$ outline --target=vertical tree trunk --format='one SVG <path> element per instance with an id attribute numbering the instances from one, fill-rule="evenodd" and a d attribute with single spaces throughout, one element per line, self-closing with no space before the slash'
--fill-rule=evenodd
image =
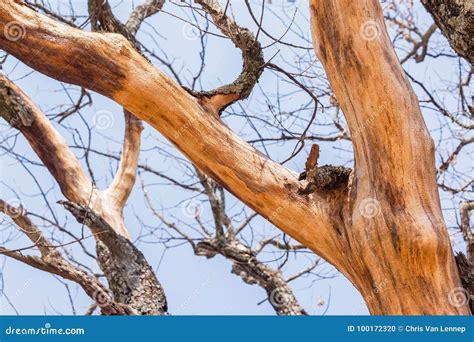
<path id="1" fill-rule="evenodd" d="M 340 228 L 340 238 L 345 241 L 347 254 L 339 266 L 361 292 L 372 314 L 468 314 L 467 306 L 453 304 L 452 295 L 461 285 L 441 210 L 435 177 L 434 146 L 423 120 L 417 98 L 398 60 L 385 27 L 382 11 L 378 0 L 311 0 L 312 30 L 315 50 L 326 71 L 332 88 L 347 120 L 353 140 L 355 159 L 355 169 L 349 193 L 349 201 L 344 209 L 344 226 Z"/>

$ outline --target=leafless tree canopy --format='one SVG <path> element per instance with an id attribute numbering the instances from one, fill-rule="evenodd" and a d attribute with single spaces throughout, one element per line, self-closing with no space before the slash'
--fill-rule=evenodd
<path id="1" fill-rule="evenodd" d="M 345 275 L 361 293 L 372 314 L 467 314 L 469 299 L 474 293 L 474 239 L 469 218 L 474 207 L 472 62 L 473 9 L 457 0 L 448 8 L 440 1 L 389 0 L 233 1 L 200 0 L 190 1 L 145 0 L 141 1 L 88 0 L 87 4 L 49 0 L 4 1 L 0 6 L 0 92 L 2 187 L 0 195 L 1 229 L 0 254 L 50 274 L 65 286 L 73 314 L 158 315 L 169 314 L 166 290 L 178 284 L 160 279 L 160 266 L 173 261 L 166 255 L 172 251 L 192 252 L 197 260 L 221 258 L 235 276 L 265 294 L 260 304 L 271 305 L 277 315 L 307 315 L 315 312 L 299 299 L 295 284 L 308 290 L 322 280 Z M 73 293 L 79 287 L 90 299 L 90 308 L 77 312 Z M 17 310 L 7 291 L 0 289 L 11 307 Z M 321 314 L 331 303 L 320 299 Z M 30 288 L 36 297 L 43 295 L 40 288 Z M 235 53 L 235 58 L 227 62 L 228 51 Z"/>

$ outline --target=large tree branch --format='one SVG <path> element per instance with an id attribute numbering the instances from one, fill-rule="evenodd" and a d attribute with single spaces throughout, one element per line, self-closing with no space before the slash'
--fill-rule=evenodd
<path id="1" fill-rule="evenodd" d="M 198 101 L 158 70 L 133 49 L 124 37 L 114 34 L 103 34 L 89 33 L 74 29 L 50 19 L 10 0 L 0 3 L 0 33 L 9 22 L 15 21 L 23 25 L 26 34 L 19 42 L 0 35 L 0 47 L 18 58 L 35 69 L 57 79 L 89 88 L 113 99 L 161 132 L 170 140 L 202 170 L 216 180 L 242 200 L 291 236 L 336 264 L 343 255 L 333 228 L 337 221 L 340 199 L 325 192 L 316 192 L 310 195 L 300 195 L 298 191 L 302 185 L 297 179 L 297 175 L 262 155 L 230 131 L 216 116 L 199 105 Z"/>
<path id="2" fill-rule="evenodd" d="M 75 186 L 81 179 L 75 178 L 84 175 L 79 163 L 64 141 L 45 116 L 20 89 L 5 77 L 0 79 L 0 114 L 13 126 L 19 129 L 28 140 L 37 154 L 53 175 L 67 198 L 75 203 L 67 202 L 66 208 L 70 210 L 82 222 L 86 223 L 93 233 L 97 241 L 97 254 L 100 265 L 107 277 L 117 302 L 126 304 L 121 311 L 115 312 L 107 305 L 103 312 L 118 314 L 136 313 L 145 314 L 163 314 L 166 310 L 166 298 L 159 282 L 144 257 L 131 243 L 121 215 L 123 207 L 134 184 L 140 144 L 141 122 L 133 117 L 132 113 L 126 113 L 126 124 L 124 149 L 117 174 L 110 188 L 105 192 L 94 190 L 91 181 Z M 51 245 L 26 216 L 16 214 L 14 220 L 20 227 L 27 227 L 24 232 L 42 252 L 42 259 L 23 255 L 5 250 L 6 254 L 37 268 L 56 274 L 79 283 L 86 291 L 90 291 L 90 279 L 64 261 L 56 250 L 49 250 Z M 79 210 L 89 205 L 100 212 L 101 217 L 91 212 L 88 217 Z M 13 212 L 17 210 L 0 201 L 0 211 Z M 97 297 L 109 300 L 101 292 Z M 131 308 L 128 312 L 124 310 L 129 304 Z"/>
<path id="3" fill-rule="evenodd" d="M 470 64 L 474 66 L 474 5 L 472 1 L 468 0 L 422 0 L 423 5 L 432 16 L 435 22 L 447 39 L 452 48 L 462 57 L 467 60 Z"/>
<path id="4" fill-rule="evenodd" d="M 126 145 L 120 164 L 119 171 L 112 188 L 105 192 L 98 191 L 85 173 L 78 160 L 69 148 L 65 140 L 57 131 L 45 115 L 31 100 L 27 95 L 4 75 L 0 75 L 0 115 L 13 127 L 19 130 L 27 140 L 39 158 L 56 180 L 63 194 L 69 201 L 83 205 L 90 206 L 112 225 L 119 233 L 128 238 L 129 234 L 124 224 L 121 213 L 133 185 L 135 175 L 133 174 L 138 157 L 140 137 L 140 123 L 130 121 L 127 127 L 131 132 L 126 131 L 124 140 Z M 115 195 L 114 189 L 119 190 Z M 110 200 L 113 205 L 108 205 Z"/>

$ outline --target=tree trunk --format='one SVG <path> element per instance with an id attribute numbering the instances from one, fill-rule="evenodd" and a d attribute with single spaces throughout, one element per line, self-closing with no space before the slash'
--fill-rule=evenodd
<path id="1" fill-rule="evenodd" d="M 311 0 L 312 31 L 315 50 L 326 71 L 331 85 L 350 127 L 355 155 L 355 169 L 349 193 L 349 202 L 344 208 L 344 225 L 339 228 L 340 238 L 345 241 L 347 254 L 341 267 L 363 295 L 372 314 L 467 314 L 467 308 L 453 306 L 450 302 L 450 293 L 461 285 L 455 264 L 446 227 L 443 220 L 435 178 L 434 146 L 424 122 L 416 96 L 397 58 L 384 24 L 382 11 L 377 0 L 352 1 L 348 0 Z"/>
<path id="2" fill-rule="evenodd" d="M 35 69 L 59 80 L 89 88 L 113 99 L 166 136 L 199 168 L 283 231 L 329 261 L 348 277 L 361 292 L 372 314 L 468 314 L 468 306 L 450 304 L 450 294 L 461 286 L 441 210 L 436 186 L 433 143 L 425 127 L 416 97 L 398 61 L 385 28 L 381 9 L 377 0 L 311 0 L 312 28 L 315 48 L 346 117 L 354 142 L 355 167 L 348 181 L 346 177 L 331 188 L 316 188 L 307 194 L 307 181 L 299 181 L 296 173 L 268 159 L 238 137 L 208 108 L 145 60 L 124 38 L 118 35 L 89 33 L 68 27 L 11 0 L 0 2 L 0 33 L 12 21 L 21 23 L 26 33 L 21 40 L 12 40 L 0 35 L 0 47 Z"/>

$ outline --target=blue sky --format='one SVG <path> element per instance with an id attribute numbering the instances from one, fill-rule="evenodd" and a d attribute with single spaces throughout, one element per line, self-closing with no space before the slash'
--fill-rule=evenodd
<path id="1" fill-rule="evenodd" d="M 209 260 L 194 255 L 188 245 L 168 249 L 157 243 L 147 243 L 146 239 L 137 244 L 156 271 L 167 295 L 170 314 L 275 314 L 268 302 L 257 305 L 267 297 L 260 287 L 244 284 L 240 278 L 230 273 L 231 264 L 221 256 Z M 0 263 L 3 267 L 3 280 L 0 287 L 14 304 L 19 314 L 71 314 L 72 310 L 64 285 L 52 276 L 1 256 Z M 38 194 L 38 185 L 43 188 L 59 220 L 72 229 L 81 229 L 59 205 L 53 204 L 63 197 L 54 181 L 42 167 L 27 168 L 10 158 L 1 155 L 2 199 L 21 198 L 23 205 L 30 211 L 47 215 L 52 215 Z M 147 45 L 152 46 L 158 52 L 165 51 L 183 71 L 182 76 L 189 79 L 199 66 L 199 42 L 197 31 L 172 15 L 161 13 L 148 20 L 138 38 Z M 341 274 L 331 279 L 305 278 L 292 283 L 292 288 L 303 306 L 312 314 L 368 314 L 360 294 Z M 76 144 L 73 128 L 87 137 L 86 125 L 97 112 L 106 111 L 114 114 L 112 122 L 105 130 L 93 129 L 92 141 L 94 146 L 103 151 L 119 152 L 123 126 L 120 106 L 101 96 L 95 94 L 93 106 L 81 110 L 81 115 L 68 119 L 65 126 L 55 125 L 71 145 Z M 70 101 L 63 88 L 70 89 L 70 95 L 77 97 L 78 89 L 62 85 L 58 82 L 34 72 L 11 57 L 3 70 L 47 113 L 57 112 L 56 106 Z M 208 41 L 205 70 L 202 79 L 203 88 L 209 89 L 233 80 L 240 72 L 241 62 L 239 51 L 228 41 L 211 37 Z M 186 178 L 186 169 L 156 150 L 161 149 L 175 156 L 182 156 L 156 132 L 146 126 L 144 136 L 142 161 L 174 177 Z M 263 23 L 277 37 L 286 31 L 285 15 L 291 15 L 298 8 L 298 15 L 295 30 L 309 37 L 306 1 L 284 2 L 274 0 Z M 410 62 L 405 65 L 406 70 L 434 86 L 455 80 L 454 75 L 458 66 L 453 59 L 429 60 L 422 65 Z M 165 184 L 159 179 L 144 174 L 155 204 L 164 208 L 173 208 L 170 213 L 180 216 L 179 204 L 189 197 L 187 193 Z M 133 239 L 141 234 L 140 221 L 152 225 L 157 223 L 145 206 L 142 192 L 135 188 L 125 212 L 127 223 Z M 330 143 L 322 155 L 322 163 L 351 164 L 350 145 L 344 142 Z M 92 159 L 99 186 L 109 184 L 115 165 L 104 158 L 93 155 Z M 76 314 L 84 313 L 91 303 L 90 299 L 70 283 Z M 255 26 L 248 15 L 243 1 L 233 1 L 233 10 L 239 23 L 254 30 Z M 289 47 L 275 46 L 264 50 L 266 58 L 278 53 L 276 63 L 294 58 L 294 51 Z M 10 240 L 8 247 L 23 246 L 28 242 L 19 234 L 10 235 L 11 229 L 2 231 L 0 242 Z M 251 98 L 241 104 L 256 114 L 263 109 L 260 91 L 255 91 Z M 275 91 L 277 85 L 275 75 L 265 71 L 258 86 L 270 92 Z M 133 5 L 133 1 L 112 1 L 116 15 L 123 20 Z M 282 160 L 290 153 L 294 144 L 270 147 L 272 158 Z M 233 118 L 227 122 L 235 131 L 244 136 L 251 136 L 248 126 L 241 120 Z M 15 151 L 28 158 L 38 160 L 23 139 L 16 140 Z M 433 22 L 418 3 L 416 10 L 418 24 L 425 29 Z M 308 264 L 307 258 L 299 256 L 285 270 L 289 275 Z M 436 130 L 440 123 L 437 117 L 427 110 L 426 119 L 436 139 L 441 133 Z M 448 225 L 454 225 L 451 198 L 443 195 Z M 302 154 L 286 165 L 300 172 L 307 154 Z M 3 295 L 0 300 L 0 314 L 16 314 Z M 175 6 L 166 5 L 165 10 L 184 18 L 190 13 Z M 259 225 L 260 233 L 271 234 L 276 230 L 261 219 Z M 308 46 L 296 33 L 290 31 L 285 40 Z M 290 98 L 288 107 L 307 100 L 304 95 L 296 94 Z M 85 13 L 86 1 L 73 1 L 77 13 Z M 449 94 L 440 94 L 446 103 L 456 106 L 455 99 Z M 240 211 L 241 205 L 229 195 L 232 210 Z M 323 264 L 319 272 L 334 274 L 332 266 Z M 51 1 L 66 10 L 69 1 Z M 437 37 L 433 44 L 447 45 L 443 37 Z M 278 83 L 282 92 L 292 89 L 285 83 Z M 260 39 L 264 46 L 271 41 L 261 34 Z M 92 266 L 90 259 L 81 256 L 81 261 Z M 457 234 L 453 239 L 461 249 L 460 238 Z M 38 184 L 33 180 L 28 171 L 37 176 Z M 316 303 L 322 299 L 326 302 L 321 307 Z M 205 215 L 209 215 L 209 208 L 204 206 Z M 2 126 L 1 133 L 11 133 Z M 78 252 L 78 248 L 71 246 L 71 252 Z M 452 146 L 447 143 L 443 148 L 450 150 Z M 469 169 L 466 161 L 459 162 Z M 92 246 L 92 241 L 88 240 L 87 245 Z"/>

